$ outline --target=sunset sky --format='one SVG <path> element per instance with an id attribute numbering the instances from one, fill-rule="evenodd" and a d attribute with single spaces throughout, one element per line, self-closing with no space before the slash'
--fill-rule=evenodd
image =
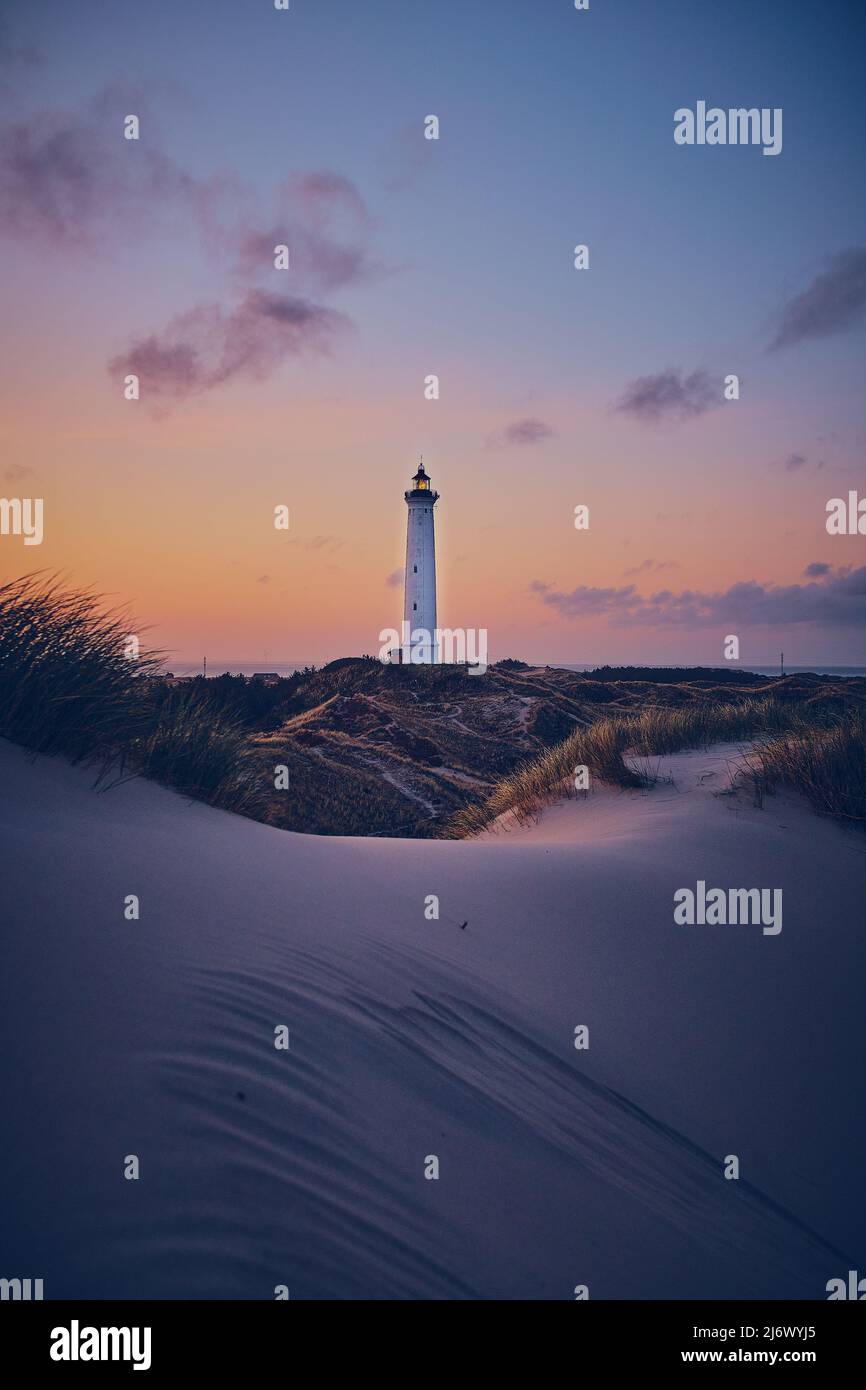
<path id="1" fill-rule="evenodd" d="M 721 662 L 724 636 L 739 634 L 742 662 L 866 664 L 866 535 L 828 536 L 827 500 L 866 488 L 866 195 L 862 74 L 866 11 L 851 0 L 593 0 L 587 13 L 562 0 L 296 0 L 282 13 L 268 0 L 45 0 L 0 11 L 0 237 L 3 263 L 0 496 L 45 498 L 45 542 L 0 536 L 0 579 L 45 568 L 130 603 L 151 641 L 182 662 L 274 664 L 378 651 L 380 630 L 400 621 L 406 487 L 421 455 L 436 487 L 440 625 L 488 629 L 490 656 L 549 662 Z M 783 152 L 771 158 L 758 147 L 677 147 L 673 111 L 697 104 L 783 108 Z M 123 399 L 125 373 L 141 376 L 141 400 Z M 726 374 L 740 375 L 740 400 L 722 399 Z M 290 270 L 274 269 L 275 244 L 290 246 Z M 573 269 L 575 244 L 589 245 L 590 269 Z M 273 528 L 276 505 L 290 506 L 290 531 Z M 590 507 L 589 531 L 574 530 L 574 507 Z M 127 114 L 140 117 L 140 140 L 123 139 Z M 424 399 L 427 375 L 439 375 L 440 400 Z M 423 138 L 427 115 L 439 116 L 440 140 Z"/>

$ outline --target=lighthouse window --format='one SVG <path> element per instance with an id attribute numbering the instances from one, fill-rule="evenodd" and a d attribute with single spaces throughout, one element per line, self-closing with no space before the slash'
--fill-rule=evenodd
<path id="1" fill-rule="evenodd" d="M 413 611 L 417 610 L 417 602 L 413 602 Z"/>
<path id="2" fill-rule="evenodd" d="M 416 573 L 417 573 L 417 565 L 414 565 L 413 568 L 413 572 Z"/>

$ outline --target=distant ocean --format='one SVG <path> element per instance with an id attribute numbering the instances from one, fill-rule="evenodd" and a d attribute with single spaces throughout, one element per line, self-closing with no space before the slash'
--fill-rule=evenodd
<path id="1" fill-rule="evenodd" d="M 209 662 L 207 675 L 211 678 L 227 672 L 250 676 L 258 672 L 268 672 L 283 676 L 289 676 L 308 666 L 327 664 L 314 662 L 278 663 L 263 659 L 259 664 Z M 706 669 L 731 670 L 733 663 L 723 665 L 703 663 L 667 663 L 660 665 L 643 662 L 611 662 L 578 665 L 553 661 L 549 664 L 558 668 L 578 672 L 598 669 L 599 665 L 633 665 L 656 669 L 680 665 L 684 667 L 689 665 L 702 666 Z M 809 673 L 832 676 L 866 676 L 866 666 L 835 666 L 820 664 L 785 667 L 785 674 Z M 754 665 L 743 662 L 736 664 L 740 669 L 762 675 L 774 676 L 779 674 L 779 664 L 769 665 Z M 177 677 L 202 674 L 202 664 L 169 663 L 169 667 Z"/>
<path id="2" fill-rule="evenodd" d="M 758 665 L 745 662 L 729 663 L 723 665 L 707 663 L 666 663 L 662 665 L 638 662 L 608 662 L 577 666 L 563 663 L 560 668 L 579 672 L 599 669 L 599 665 L 608 665 L 612 666 L 625 665 L 644 666 L 648 669 L 662 669 L 674 667 L 687 669 L 691 665 L 713 670 L 729 670 L 735 668 L 761 675 L 776 676 L 780 674 L 779 662 L 772 665 Z M 819 664 L 801 666 L 785 664 L 785 675 L 807 673 L 834 676 L 866 676 L 866 667 L 838 666 Z"/>

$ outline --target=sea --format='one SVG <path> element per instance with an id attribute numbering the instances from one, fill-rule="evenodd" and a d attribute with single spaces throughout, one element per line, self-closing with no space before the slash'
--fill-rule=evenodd
<path id="1" fill-rule="evenodd" d="M 328 663 L 308 661 L 277 663 L 264 660 L 257 664 L 238 662 L 208 662 L 207 675 L 212 678 L 226 672 L 248 676 L 264 672 L 286 677 L 311 666 L 320 666 Z M 785 665 L 785 675 L 806 673 L 842 677 L 866 676 L 866 666 L 846 666 L 816 663 L 811 665 Z M 578 664 L 556 661 L 544 663 L 556 668 L 579 672 L 597 670 L 601 665 L 618 666 L 632 665 L 661 670 L 675 666 L 688 667 L 688 662 L 656 664 L 623 660 L 589 664 Z M 169 661 L 168 666 L 176 677 L 202 675 L 202 662 L 193 664 Z M 740 669 L 762 675 L 777 676 L 781 673 L 779 664 L 759 665 L 742 662 L 737 664 Z M 707 669 L 731 671 L 731 663 L 723 665 L 696 662 L 691 664 Z"/>
<path id="2" fill-rule="evenodd" d="M 858 676 L 866 676 L 866 667 L 840 666 L 819 664 L 801 666 L 786 664 L 784 668 L 785 675 L 809 673 L 821 675 L 853 677 Z M 767 676 L 778 676 L 782 672 L 779 663 L 771 665 L 758 665 L 740 661 L 736 666 L 741 670 Z M 620 663 L 606 662 L 593 665 L 576 665 L 561 664 L 562 668 L 579 672 L 599 669 L 599 665 L 616 666 Z M 697 662 L 692 664 L 708 670 L 731 670 L 734 663 L 727 663 L 723 665 Z M 648 669 L 665 669 L 664 665 L 635 662 L 623 662 L 622 665 L 644 666 Z M 674 667 L 688 669 L 690 663 L 666 663 L 668 669 Z"/>

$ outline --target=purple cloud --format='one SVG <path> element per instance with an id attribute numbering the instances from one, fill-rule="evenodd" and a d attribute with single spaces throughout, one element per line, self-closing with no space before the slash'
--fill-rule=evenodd
<path id="1" fill-rule="evenodd" d="M 178 206 L 198 228 L 207 252 L 243 283 L 273 281 L 275 245 L 289 247 L 291 283 L 295 293 L 328 292 L 371 276 L 380 270 L 366 246 L 370 219 L 360 193 L 349 180 L 328 170 L 292 174 L 266 203 L 242 180 L 226 174 L 201 181 L 175 164 L 156 144 L 152 119 L 143 93 L 112 88 L 93 100 L 84 114 L 49 110 L 0 129 L 0 228 L 9 234 L 39 240 L 62 238 L 67 244 L 88 245 L 103 243 L 113 232 L 139 233 L 163 212 Z M 136 112 L 148 128 L 148 139 L 125 141 L 122 130 L 123 115 Z"/>
<path id="2" fill-rule="evenodd" d="M 827 269 L 818 274 L 804 291 L 788 300 L 779 311 L 775 335 L 770 344 L 771 352 L 813 338 L 820 338 L 847 331 L 863 319 L 866 314 L 866 248 L 850 248 L 828 258 Z"/>
<path id="3" fill-rule="evenodd" d="M 319 170 L 297 174 L 285 180 L 265 204 L 238 179 L 222 176 L 198 185 L 195 198 L 198 219 L 207 248 L 218 255 L 242 281 L 270 279 L 274 273 L 275 247 L 285 245 L 289 252 L 289 271 L 293 287 L 304 292 L 328 292 L 369 278 L 382 271 L 367 247 L 370 221 L 364 201 L 354 184 L 337 173 Z"/>
<path id="4" fill-rule="evenodd" d="M 0 128 L 0 231 L 34 242 L 61 240 L 66 247 L 109 247 L 111 236 L 138 234 L 162 214 L 174 212 L 199 231 L 205 251 L 234 286 L 231 305 L 197 305 L 173 319 L 161 332 L 139 337 L 109 363 L 109 371 L 137 374 L 150 401 L 182 400 L 240 377 L 264 379 L 286 359 L 309 349 L 326 352 L 349 319 L 317 301 L 329 293 L 382 272 L 367 248 L 370 221 L 363 198 L 351 181 L 327 169 L 294 174 L 282 182 L 267 201 L 232 174 L 196 179 L 160 151 L 149 107 L 142 92 L 116 87 L 104 90 L 81 114 L 50 110 Z M 133 142 L 123 139 L 123 116 L 132 112 L 140 116 L 148 138 Z M 289 271 L 275 270 L 275 247 L 284 244 L 289 248 Z"/>
<path id="5" fill-rule="evenodd" d="M 828 575 L 832 572 L 832 565 L 822 562 L 811 562 L 804 570 L 804 576 L 813 578 L 824 577 Z"/>
<path id="6" fill-rule="evenodd" d="M 274 265 L 274 247 L 285 244 L 289 249 L 290 271 L 296 281 L 299 277 L 308 285 L 314 284 L 327 292 L 355 283 L 373 274 L 373 265 L 365 249 L 358 246 L 341 245 L 285 221 L 264 231 L 249 231 L 239 241 L 234 267 L 235 273 L 247 279 L 257 275 L 270 274 Z"/>
<path id="7" fill-rule="evenodd" d="M 761 584 L 756 581 L 741 582 L 718 594 L 687 590 L 677 593 L 665 589 L 649 596 L 640 595 L 633 584 L 613 589 L 582 586 L 565 593 L 544 582 L 534 581 L 529 588 L 547 606 L 568 618 L 607 616 L 613 626 L 707 626 L 737 622 L 746 625 L 776 625 L 811 622 L 835 625 L 862 625 L 866 619 L 866 567 L 834 572 L 810 566 L 808 572 L 827 581 L 789 585 Z"/>
<path id="8" fill-rule="evenodd" d="M 505 446 L 530 446 L 554 437 L 556 432 L 546 423 L 536 418 L 525 418 L 508 424 L 501 432 L 488 436 L 487 447 L 494 448 Z"/>
<path id="9" fill-rule="evenodd" d="M 808 467 L 813 471 L 822 471 L 826 465 L 825 460 L 817 460 L 810 464 L 809 457 L 797 452 L 792 452 L 777 465 L 785 471 L 791 473 L 796 473 Z"/>
<path id="10" fill-rule="evenodd" d="M 15 484 L 24 481 L 26 478 L 34 476 L 34 469 L 28 465 L 16 464 L 11 464 L 4 469 L 0 475 L 4 481 Z"/>
<path id="11" fill-rule="evenodd" d="M 386 577 L 385 582 L 386 586 L 392 588 L 398 587 L 402 584 L 404 577 L 404 572 L 402 568 L 393 571 Z"/>
<path id="12" fill-rule="evenodd" d="M 228 314 L 218 304 L 198 306 L 173 319 L 161 334 L 149 335 L 109 362 L 109 371 L 117 375 L 135 374 L 140 377 L 143 399 L 185 399 L 239 378 L 261 380 L 271 375 L 286 358 L 300 355 L 309 350 L 327 353 L 335 336 L 348 321 L 334 311 L 305 300 L 253 290 Z"/>
<path id="13" fill-rule="evenodd" d="M 666 569 L 680 567 L 678 562 L 669 561 L 665 562 L 658 562 L 651 558 L 645 560 L 639 564 L 628 569 L 623 572 L 624 577 L 629 577 L 636 576 L 642 573 L 651 572 L 657 573 Z"/>
<path id="14" fill-rule="evenodd" d="M 534 418 L 527 418 L 513 423 L 507 426 L 504 432 L 505 442 L 509 444 L 526 445 L 534 444 L 553 437 L 554 433 L 553 429 L 544 422 Z"/>
<path id="15" fill-rule="evenodd" d="M 46 112 L 0 128 L 0 231 L 36 241 L 63 239 L 66 244 L 88 245 L 122 229 L 126 236 L 150 223 L 154 209 L 161 209 L 170 201 L 191 196 L 194 181 L 149 143 L 123 140 L 122 117 L 130 108 L 119 107 L 114 117 L 81 116 L 58 111 Z M 141 102 L 131 108 L 140 114 Z"/>
<path id="16" fill-rule="evenodd" d="M 309 539 L 302 539 L 298 537 L 287 538 L 290 545 L 297 545 L 307 551 L 324 550 L 328 553 L 333 553 L 342 548 L 345 543 L 344 539 L 329 535 L 318 535 Z"/>
<path id="17" fill-rule="evenodd" d="M 656 422 L 666 418 L 681 421 L 699 416 L 722 402 L 722 391 L 704 370 L 697 370 L 686 376 L 681 369 L 667 368 L 661 372 L 637 378 L 627 384 L 623 395 L 614 407 L 620 413 L 631 415 L 641 421 Z"/>

